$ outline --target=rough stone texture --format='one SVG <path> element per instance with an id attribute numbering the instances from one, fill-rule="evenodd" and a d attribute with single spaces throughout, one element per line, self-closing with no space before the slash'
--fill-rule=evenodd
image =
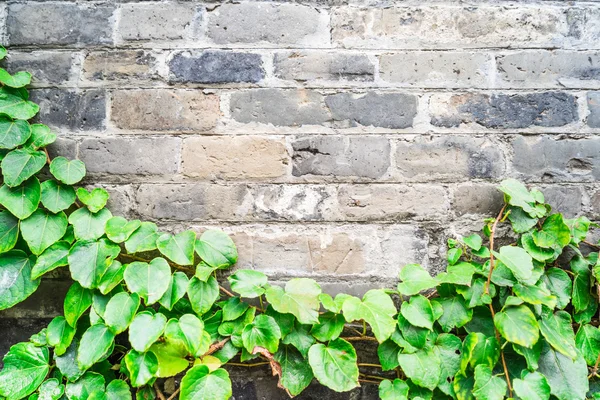
<path id="1" fill-rule="evenodd" d="M 459 185 L 452 190 L 451 200 L 452 208 L 458 216 L 467 215 L 471 214 L 481 216 L 484 218 L 491 216 L 501 208 L 503 203 L 503 194 L 497 189 L 495 185 L 489 184 L 477 184 L 466 183 Z"/>
<path id="2" fill-rule="evenodd" d="M 11 52 L 8 56 L 5 63 L 5 69 L 12 71 L 18 71 L 25 70 L 31 73 L 36 84 L 65 84 L 73 78 L 73 56 L 71 52 L 43 51 L 34 51 L 32 52 Z"/>
<path id="3" fill-rule="evenodd" d="M 286 80 L 293 80 L 302 82 L 325 81 L 373 81 L 374 77 L 374 65 L 367 55 L 361 54 L 350 54 L 330 52 L 302 51 L 303 52 L 294 51 L 292 52 L 283 52 L 275 54 L 274 63 L 274 72 L 276 77 Z"/>
<path id="4" fill-rule="evenodd" d="M 587 119 L 587 125 L 593 128 L 600 128 L 600 92 L 589 92 L 587 96 L 587 101 L 588 107 L 590 111 L 590 114 Z"/>
<path id="5" fill-rule="evenodd" d="M 83 77 L 88 80 L 93 81 L 111 81 L 148 80 L 158 78 L 156 57 L 150 52 L 142 50 L 134 50 L 130 51 L 112 51 L 92 52 L 86 55 L 83 64 Z"/>
<path id="6" fill-rule="evenodd" d="M 234 52 L 228 51 L 204 51 L 200 53 L 178 52 L 173 55 L 169 63 L 170 71 L 172 75 L 171 82 L 206 83 L 237 83 L 241 82 L 254 83 L 261 81 L 265 75 L 260 54 Z"/>
<path id="7" fill-rule="evenodd" d="M 553 210 L 563 213 L 569 218 L 572 218 L 582 214 L 583 208 L 583 191 L 581 187 L 575 186 L 551 186 L 549 187 L 544 187 L 540 188 L 545 197 L 545 201 L 552 206 Z"/>
<path id="8" fill-rule="evenodd" d="M 194 20 L 198 11 L 198 7 L 193 4 L 184 4 L 172 3 L 168 4 L 166 9 L 165 5 L 160 3 L 138 4 L 123 4 L 120 9 L 121 14 L 118 26 L 119 38 L 124 41 L 148 41 L 175 40 L 184 38 L 187 32 L 191 32 Z"/>
<path id="9" fill-rule="evenodd" d="M 113 93 L 112 104 L 112 121 L 120 129 L 147 130 L 199 131 L 206 131 L 214 128 L 220 115 L 219 108 L 219 99 L 216 95 L 205 94 L 200 90 L 174 90 L 153 89 L 149 90 L 120 90 Z"/>
<path id="10" fill-rule="evenodd" d="M 60 129 L 78 130 L 91 131 L 104 129 L 105 125 L 106 109 L 106 95 L 103 89 L 77 90 L 53 89 L 41 89 L 39 90 L 33 90 L 30 95 L 32 100 L 40 105 L 40 112 L 37 117 L 38 120 L 52 127 Z"/>

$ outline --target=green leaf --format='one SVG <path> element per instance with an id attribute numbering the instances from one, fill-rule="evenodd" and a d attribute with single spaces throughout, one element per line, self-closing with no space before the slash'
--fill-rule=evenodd
<path id="1" fill-rule="evenodd" d="M 478 251 L 481 249 L 482 245 L 482 238 L 477 234 L 473 234 L 469 236 L 464 238 L 463 237 L 463 242 L 474 251 Z"/>
<path id="2" fill-rule="evenodd" d="M 455 328 L 460 328 L 470 321 L 473 315 L 472 309 L 468 309 L 462 297 L 458 296 L 452 296 L 454 297 L 433 299 L 431 303 L 438 303 L 443 309 L 443 315 L 437 320 L 444 332 L 449 332 Z"/>
<path id="3" fill-rule="evenodd" d="M 542 304 L 552 309 L 556 308 L 557 300 L 556 296 L 552 295 L 550 291 L 542 287 L 518 284 L 516 284 L 513 288 L 514 293 L 520 298 L 524 301 L 530 304 L 536 304 L 534 305 Z"/>
<path id="4" fill-rule="evenodd" d="M 215 268 L 226 268 L 236 263 L 238 258 L 238 254 L 235 244 L 227 234 L 219 230 L 206 230 L 196 242 L 195 249 L 198 254 L 205 263 Z"/>
<path id="5" fill-rule="evenodd" d="M 64 354 L 60 356 L 54 355 L 54 359 L 57 367 L 60 372 L 70 381 L 74 381 L 78 379 L 84 373 L 77 365 L 76 359 L 78 344 L 79 344 L 77 338 L 74 338 Z"/>
<path id="6" fill-rule="evenodd" d="M 139 294 L 144 300 L 146 305 L 151 305 L 157 302 L 166 292 L 169 286 L 171 273 L 171 269 L 168 263 L 162 258 L 154 258 L 150 263 L 138 262 L 134 262 L 127 265 L 124 274 L 124 279 L 127 286 L 131 292 Z"/>
<path id="7" fill-rule="evenodd" d="M 301 393 L 311 382 L 314 376 L 311 367 L 307 361 L 294 347 L 287 345 L 282 345 L 278 351 L 274 356 L 275 360 L 281 365 L 281 373 L 280 382 L 288 391 L 293 397 Z"/>
<path id="8" fill-rule="evenodd" d="M 462 348 L 462 352 L 460 362 L 460 371 L 464 374 L 469 366 L 474 369 L 478 365 L 485 365 L 492 369 L 495 366 L 499 359 L 500 355 L 500 346 L 495 337 L 487 337 L 483 334 L 478 332 L 471 332 L 465 337 Z"/>
<path id="9" fill-rule="evenodd" d="M 374 289 L 367 292 L 363 297 L 362 301 L 357 298 L 353 297 L 346 300 L 343 305 L 343 313 L 348 323 L 357 320 L 364 320 L 370 325 L 377 340 L 381 343 L 391 336 L 395 329 L 396 323 L 393 318 L 397 311 L 389 295 L 382 290 L 378 289 Z"/>
<path id="10" fill-rule="evenodd" d="M 158 370 L 158 360 L 155 354 L 151 352 L 141 353 L 131 349 L 124 358 L 126 366 L 131 378 L 131 385 L 134 387 L 139 387 L 144 385 L 150 381 L 156 374 Z"/>
<path id="11" fill-rule="evenodd" d="M 417 327 L 410 324 L 400 313 L 397 317 L 398 321 L 398 326 L 402 334 L 402 336 L 409 345 L 415 348 L 423 348 L 425 344 L 430 331 L 424 328 Z M 402 347 L 407 347 L 405 343 L 400 343 L 394 339 L 394 335 L 392 335 L 392 340 L 394 340 Z"/>
<path id="12" fill-rule="evenodd" d="M 591 284 L 591 273 L 589 264 L 583 257 L 575 256 L 570 263 L 571 269 L 574 275 L 573 281 L 572 302 L 574 308 L 576 312 L 580 312 L 586 309 L 591 301 L 593 300 L 590 294 Z"/>
<path id="13" fill-rule="evenodd" d="M 513 207 L 509 207 L 509 217 L 508 217 L 512 224 L 513 230 L 517 233 L 524 233 L 528 231 L 534 227 L 537 223 L 538 219 L 530 216 L 526 213 L 520 208 Z"/>
<path id="14" fill-rule="evenodd" d="M 223 311 L 222 317 L 223 321 L 232 321 L 238 318 L 244 314 L 249 307 L 249 304 L 242 302 L 239 297 L 233 297 L 228 299 L 222 307 Z"/>
<path id="15" fill-rule="evenodd" d="M 167 340 L 176 342 L 178 341 L 185 345 L 191 355 L 199 357 L 205 353 L 210 345 L 210 335 L 203 331 L 204 327 L 203 321 L 191 314 L 184 314 L 177 320 L 173 319 L 169 320 L 165 329 L 165 335 Z M 208 334 L 208 340 L 206 337 Z"/>
<path id="16" fill-rule="evenodd" d="M 13 119 L 24 120 L 28 120 L 34 117 L 39 112 L 39 106 L 32 102 L 10 93 L 5 90 L 0 92 L 0 115 L 5 115 Z"/>
<path id="17" fill-rule="evenodd" d="M 19 250 L 12 250 L 5 253 L 0 256 L 0 310 L 8 309 L 21 302 L 27 298 L 36 291 L 40 283 L 39 279 L 33 280 L 31 276 L 32 261 L 33 257 L 28 258 L 24 252 Z"/>
<path id="18" fill-rule="evenodd" d="M 525 281 L 531 277 L 533 270 L 533 265 L 531 256 L 526 251 L 519 247 L 509 246 L 504 246 L 500 248 L 499 253 L 493 252 L 494 256 L 504 264 L 509 269 L 519 281 Z"/>
<path id="19" fill-rule="evenodd" d="M 211 373 L 206 365 L 198 365 L 189 370 L 183 378 L 181 382 L 181 400 L 228 400 L 232 395 L 232 388 L 229 376 L 226 370 L 219 368 Z"/>
<path id="20" fill-rule="evenodd" d="M 86 208 L 80 208 L 69 215 L 68 221 L 73 227 L 75 236 L 77 240 L 95 240 L 104 235 L 105 226 L 107 222 L 112 216 L 111 212 L 107 209 L 103 209 L 96 213 L 92 213 Z"/>
<path id="21" fill-rule="evenodd" d="M 585 360 L 580 356 L 574 361 L 570 358 L 556 351 L 547 344 L 544 344 L 539 361 L 539 372 L 544 375 L 551 389 L 551 394 L 560 400 L 584 400 L 589 387 L 589 383 L 587 378 L 588 370 Z"/>
<path id="22" fill-rule="evenodd" d="M 89 290 L 82 287 L 78 282 L 74 282 L 69 289 L 65 297 L 64 304 L 64 312 L 66 320 L 70 326 L 75 328 L 78 320 L 83 314 L 92 304 L 92 292 Z"/>
<path id="23" fill-rule="evenodd" d="M 187 292 L 193 309 L 198 315 L 202 315 L 209 311 L 214 303 L 219 297 L 219 286 L 217 280 L 211 276 L 205 283 L 195 277 L 190 280 Z"/>
<path id="24" fill-rule="evenodd" d="M 498 189 L 504 193 L 508 203 L 513 206 L 523 208 L 525 212 L 530 213 L 533 209 L 537 199 L 532 195 L 522 183 L 514 179 L 507 179 L 502 181 L 502 182 Z"/>
<path id="25" fill-rule="evenodd" d="M 168 288 L 167 289 L 163 296 L 159 299 L 159 303 L 164 307 L 170 311 L 177 302 L 186 295 L 187 288 L 189 284 L 189 280 L 185 273 L 179 271 L 174 273 L 170 279 Z"/>
<path id="26" fill-rule="evenodd" d="M 105 324 L 96 324 L 88 328 L 83 335 L 80 342 L 77 355 L 77 363 L 80 369 L 85 370 L 89 368 L 104 357 L 114 343 L 115 336 Z"/>
<path id="27" fill-rule="evenodd" d="M 279 345 L 279 341 L 281 338 L 281 332 L 279 327 L 275 320 L 271 317 L 266 315 L 260 315 L 255 318 L 253 322 L 245 327 L 242 334 L 242 338 L 244 347 L 249 353 L 253 354 L 255 347 L 261 347 L 266 349 L 271 353 L 277 352 Z"/>
<path id="28" fill-rule="evenodd" d="M 542 231 L 543 235 L 537 236 L 538 231 L 533 233 L 533 238 L 537 245 L 541 247 L 550 247 L 560 251 L 564 247 L 570 243 L 571 239 L 570 228 L 564 223 L 562 214 L 554 214 L 547 217 L 543 223 L 541 233 Z M 538 239 L 543 240 L 539 243 Z"/>
<path id="29" fill-rule="evenodd" d="M 102 294 L 106 294 L 113 290 L 123 279 L 125 268 L 126 266 L 122 265 L 120 261 L 113 260 L 110 265 L 102 276 L 98 285 L 99 289 Z"/>
<path id="30" fill-rule="evenodd" d="M 575 339 L 570 315 L 564 311 L 557 311 L 555 314 L 549 313 L 542 316 L 540 323 L 540 331 L 549 344 L 554 348 L 563 354 L 573 359 L 576 359 L 578 355 L 575 345 Z"/>
<path id="31" fill-rule="evenodd" d="M 321 288 L 314 280 L 305 278 L 293 278 L 286 283 L 285 290 L 276 286 L 269 287 L 266 292 L 266 296 L 267 300 L 276 311 L 280 313 L 289 313 L 294 315 L 300 323 L 307 324 L 313 324 L 318 323 L 318 312 L 320 304 L 319 297 L 321 293 Z"/>
<path id="32" fill-rule="evenodd" d="M 557 299 L 557 308 L 562 309 L 569 305 L 572 293 L 572 284 L 568 275 L 564 270 L 557 268 L 548 268 L 542 277 L 543 281 L 551 292 Z"/>
<path id="33" fill-rule="evenodd" d="M 575 339 L 576 346 L 580 351 L 588 365 L 594 367 L 600 354 L 600 330 L 596 327 L 587 324 L 580 326 Z"/>
<path id="34" fill-rule="evenodd" d="M 436 277 L 438 283 L 446 283 L 450 284 L 467 286 L 471 286 L 472 278 L 475 272 L 475 267 L 470 263 L 465 262 L 461 262 L 454 265 L 448 266 L 446 272 L 439 273 Z"/>
<path id="35" fill-rule="evenodd" d="M 56 134 L 52 133 L 49 127 L 45 125 L 41 124 L 30 124 L 31 131 L 31 135 L 25 144 L 25 146 L 35 149 L 46 147 L 51 144 L 55 142 L 57 138 Z"/>
<path id="36" fill-rule="evenodd" d="M 0 189 L 0 204 L 10 211 L 13 215 L 22 220 L 28 217 L 37 209 L 40 202 L 40 194 L 41 192 L 39 180 L 35 177 L 23 183 L 21 186 L 15 188 L 11 188 L 4 184 Z"/>
<path id="37" fill-rule="evenodd" d="M 338 392 L 345 392 L 359 386 L 358 379 L 359 373 L 357 365 L 357 359 L 356 352 L 353 346 L 345 340 L 339 338 L 330 342 L 327 346 L 319 343 L 315 344 L 310 348 L 308 356 L 309 362 L 315 376 L 320 383 Z"/>
<path id="38" fill-rule="evenodd" d="M 267 276 L 262 272 L 251 270 L 237 270 L 234 274 L 228 277 L 232 290 L 241 295 L 239 296 L 250 298 L 255 298 L 260 296 L 265 293 L 265 287 L 268 281 Z"/>
<path id="39" fill-rule="evenodd" d="M 159 250 L 162 254 L 177 264 L 185 266 L 194 264 L 194 248 L 196 237 L 195 231 L 185 231 L 176 235 L 164 234 L 159 237 L 156 243 Z"/>
<path id="40" fill-rule="evenodd" d="M 133 253 L 149 251 L 156 249 L 156 241 L 159 237 L 158 228 L 153 222 L 142 222 L 139 228 L 133 232 L 129 238 L 125 242 L 125 247 L 128 253 Z"/>
<path id="41" fill-rule="evenodd" d="M 319 323 L 314 325 L 311 329 L 310 333 L 319 341 L 324 342 L 336 339 L 343 331 L 345 323 L 345 319 L 343 315 L 330 312 L 327 312 L 319 315 Z"/>
<path id="42" fill-rule="evenodd" d="M 0 67 L 0 83 L 13 88 L 20 88 L 30 84 L 32 76 L 29 72 L 23 71 L 19 71 L 12 75 L 5 70 Z"/>
<path id="43" fill-rule="evenodd" d="M 169 377 L 174 376 L 186 370 L 189 366 L 189 362 L 186 358 L 188 354 L 188 351 L 183 343 L 173 342 L 168 342 L 156 343 L 151 346 L 149 350 L 156 355 L 158 362 L 158 370 L 156 374 L 157 377 Z"/>
<path id="44" fill-rule="evenodd" d="M 58 316 L 53 319 L 48 326 L 46 334 L 47 342 L 49 346 L 54 347 L 54 355 L 60 356 L 65 353 L 72 342 L 75 334 L 75 328 L 71 327 L 63 316 Z"/>
<path id="45" fill-rule="evenodd" d="M 24 239 L 27 243 L 31 251 L 35 255 L 40 255 L 49 247 L 62 238 L 66 232 L 67 224 L 67 217 L 63 212 L 55 214 L 39 209 L 29 217 L 21 222 L 21 233 Z"/>
<path id="46" fill-rule="evenodd" d="M 8 251 L 14 248 L 15 244 L 16 245 L 19 234 L 19 220 L 7 211 L 0 211 L 0 254 Z"/>
<path id="47" fill-rule="evenodd" d="M 441 372 L 438 387 L 442 392 L 450 396 L 454 393 L 452 387 L 451 381 L 452 379 L 460 369 L 462 343 L 459 338 L 451 334 L 440 334 L 437 338 L 433 349 L 438 356 L 441 362 Z"/>
<path id="48" fill-rule="evenodd" d="M 68 383 L 66 387 L 65 394 L 69 400 L 87 400 L 93 392 L 104 391 L 105 385 L 105 378 L 100 374 L 93 372 L 87 372 L 74 383 Z"/>
<path id="49" fill-rule="evenodd" d="M 73 185 L 81 181 L 84 177 L 86 173 L 85 164 L 79 160 L 72 160 L 70 161 L 64 157 L 55 157 L 50 164 L 50 172 L 59 181 L 67 185 Z"/>
<path id="50" fill-rule="evenodd" d="M 214 268 L 209 266 L 205 263 L 202 260 L 196 267 L 195 276 L 199 279 L 204 282 L 206 282 L 211 275 L 213 275 L 218 268 Z"/>
<path id="51" fill-rule="evenodd" d="M 399 354 L 398 359 L 400 366 L 407 377 L 411 379 L 416 385 L 433 390 L 438 385 L 441 372 L 441 361 L 436 353 L 431 350 L 418 350 L 417 352 L 410 354 Z"/>
<path id="52" fill-rule="evenodd" d="M 93 213 L 97 213 L 99 211 L 104 208 L 109 198 L 109 194 L 105 189 L 101 188 L 95 188 L 90 192 L 84 188 L 77 188 L 77 197 L 83 204 L 87 206 L 88 210 Z"/>
<path id="53" fill-rule="evenodd" d="M 524 249 L 530 254 L 532 258 L 538 261 L 543 262 L 550 260 L 554 258 L 555 252 L 553 249 L 540 247 L 535 243 L 533 235 L 531 233 L 527 233 L 521 236 L 521 243 Z"/>
<path id="54" fill-rule="evenodd" d="M 34 392 L 43 381 L 50 369 L 49 362 L 49 353 L 47 348 L 43 347 L 37 347 L 31 343 L 19 343 L 12 346 L 9 351 L 4 357 L 3 362 L 4 366 L 0 373 L 0 396 L 4 396 L 10 400 L 23 398 Z"/>
<path id="55" fill-rule="evenodd" d="M 404 301 L 401 306 L 401 312 L 405 319 L 411 324 L 418 327 L 422 327 L 432 331 L 434 319 L 432 306 L 428 299 L 420 295 L 410 297 L 409 301 Z"/>
<path id="56" fill-rule="evenodd" d="M 154 314 L 145 311 L 136 315 L 129 329 L 129 340 L 134 350 L 141 352 L 147 351 L 160 337 L 164 331 L 167 323 L 167 319 L 163 314 L 159 313 Z"/>
<path id="57" fill-rule="evenodd" d="M 392 340 L 388 339 L 379 345 L 377 351 L 378 357 L 383 371 L 387 371 L 392 370 L 399 366 L 398 359 L 398 354 L 401 352 L 402 348 Z"/>
<path id="58" fill-rule="evenodd" d="M 457 374 L 455 377 L 452 385 L 456 395 L 457 400 L 474 400 L 472 393 L 474 385 L 474 375 L 465 376 L 461 374 Z"/>
<path id="59" fill-rule="evenodd" d="M 526 359 L 527 365 L 530 370 L 534 370 L 538 369 L 538 362 L 543 344 L 543 340 L 539 340 L 532 348 L 528 348 L 514 344 L 512 345 L 515 352 L 521 355 Z"/>
<path id="60" fill-rule="evenodd" d="M 17 149 L 11 151 L 5 156 L 0 165 L 4 179 L 4 183 L 10 187 L 15 187 L 21 184 L 30 178 L 42 169 L 46 163 L 46 154 L 42 151 L 37 151 L 26 149 Z M 1 94 L 0 96 L 0 108 L 2 103 Z"/>
<path id="61" fill-rule="evenodd" d="M 125 218 L 119 216 L 115 216 L 108 220 L 105 228 L 105 232 L 110 240 L 116 243 L 120 243 L 124 242 L 139 228 L 141 224 L 140 220 L 133 220 L 128 222 Z"/>
<path id="62" fill-rule="evenodd" d="M 525 347 L 530 348 L 536 343 L 539 337 L 539 328 L 538 323 L 534 315 L 526 305 L 514 306 L 506 307 L 500 312 L 496 313 L 494 319 L 494 323 L 499 332 L 507 341 L 518 344 Z"/>
<path id="63" fill-rule="evenodd" d="M 68 256 L 69 266 L 72 278 L 80 283 L 83 287 L 90 288 L 96 288 L 114 259 L 120 254 L 120 247 L 112 243 L 105 239 L 101 239 L 97 241 L 79 241 L 74 244 L 70 251 Z"/>
<path id="64" fill-rule="evenodd" d="M 116 335 L 126 330 L 132 322 L 140 304 L 139 296 L 125 292 L 121 292 L 113 296 L 108 302 L 103 317 L 106 324 L 112 332 Z"/>
<path id="65" fill-rule="evenodd" d="M 292 331 L 285 336 L 282 341 L 285 344 L 290 344 L 300 351 L 303 356 L 306 357 L 311 346 L 315 343 L 315 339 L 310 333 L 311 325 L 304 325 L 296 322 Z"/>
<path id="66" fill-rule="evenodd" d="M 132 398 L 129 386 L 125 381 L 119 379 L 115 379 L 109 383 L 106 387 L 106 396 L 107 400 L 132 400 Z"/>
<path id="67" fill-rule="evenodd" d="M 513 385 L 515 394 L 522 400 L 549 400 L 550 396 L 550 387 L 544 376 L 538 372 L 533 372 L 527 374 L 523 379 L 513 379 Z"/>
<path id="68" fill-rule="evenodd" d="M 396 378 L 393 382 L 389 380 L 385 379 L 379 385 L 379 395 L 380 399 L 385 400 L 408 400 L 408 396 L 409 388 L 407 384 L 402 380 Z"/>
<path id="69" fill-rule="evenodd" d="M 39 396 L 38 400 L 59 400 L 63 396 L 65 387 L 60 383 L 58 379 L 53 378 L 47 380 L 42 383 L 39 389 Z"/>
<path id="70" fill-rule="evenodd" d="M 460 248 L 451 248 L 453 249 L 449 249 L 447 254 L 447 258 L 449 265 L 453 265 L 456 264 L 462 255 L 462 249 Z"/>
<path id="71" fill-rule="evenodd" d="M 487 365 L 478 365 L 475 369 L 475 381 L 473 394 L 477 400 L 504 400 L 507 389 L 507 385 L 505 380 L 499 377 L 493 375 L 492 371 Z"/>
<path id="72" fill-rule="evenodd" d="M 27 141 L 31 135 L 31 128 L 27 121 L 21 120 L 14 120 L 4 117 L 0 117 L 0 149 L 13 149 L 27 142 Z"/>
<path id="73" fill-rule="evenodd" d="M 400 282 L 398 285 L 398 291 L 402 294 L 408 296 L 417 294 L 424 290 L 431 289 L 437 285 L 437 280 L 431 277 L 429 273 L 421 266 L 417 264 L 409 264 L 402 268 L 399 275 Z"/>
<path id="74" fill-rule="evenodd" d="M 50 212 L 56 213 L 68 209 L 75 201 L 76 197 L 74 189 L 70 186 L 58 183 L 52 179 L 41 183 L 41 202 Z"/>

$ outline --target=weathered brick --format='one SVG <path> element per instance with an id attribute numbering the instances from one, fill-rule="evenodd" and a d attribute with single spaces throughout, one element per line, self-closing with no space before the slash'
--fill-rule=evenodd
<path id="1" fill-rule="evenodd" d="M 396 144 L 396 173 L 401 179 L 419 181 L 445 181 L 484 178 L 499 178 L 505 170 L 503 155 L 498 145 L 485 138 L 468 136 L 456 136 L 426 137 L 420 136 L 411 141 L 399 140 Z"/>
<path id="2" fill-rule="evenodd" d="M 197 13 L 202 9 L 194 4 L 176 3 L 169 3 L 167 7 L 162 3 L 131 3 L 129 4 L 123 4 L 120 9 L 121 15 L 118 26 L 118 33 L 121 39 L 125 41 L 150 41 L 173 40 L 182 39 L 190 35 L 193 29 L 193 24 Z"/>
<path id="3" fill-rule="evenodd" d="M 563 92 L 544 92 L 542 93 L 514 94 L 478 94 L 474 93 L 433 95 L 430 100 L 429 106 L 432 124 L 440 127 L 457 127 L 463 124 L 475 123 L 484 127 L 494 129 L 506 129 L 525 128 L 533 126 L 553 127 L 564 126 L 578 119 L 577 100 L 573 95 Z"/>
<path id="4" fill-rule="evenodd" d="M 527 137 L 519 136 L 512 141 L 514 155 L 512 161 L 514 169 L 524 178 L 540 181 L 591 181 L 600 179 L 600 139 L 594 138 L 557 140 L 549 136 L 533 137 Z"/>
<path id="5" fill-rule="evenodd" d="M 587 97 L 587 102 L 588 108 L 590 113 L 587 118 L 587 125 L 594 128 L 600 128 L 600 92 L 588 92 Z"/>
<path id="6" fill-rule="evenodd" d="M 211 94 L 205 94 L 200 90 L 180 90 L 151 89 L 147 90 L 118 90 L 113 93 L 112 104 L 112 114 L 111 118 L 117 127 L 124 129 L 194 131 L 207 131 L 214 128 L 220 116 L 219 103 L 219 97 Z"/>
<path id="7" fill-rule="evenodd" d="M 83 77 L 89 81 L 139 80 L 157 79 L 159 77 L 157 71 L 157 59 L 151 52 L 143 50 L 127 50 L 125 51 L 111 51 L 91 52 L 86 55 L 83 64 Z"/>
<path id="8" fill-rule="evenodd" d="M 250 187 L 250 194 L 245 202 L 245 220 L 268 221 L 330 221 L 339 219 L 336 211 L 335 196 L 335 188 L 323 185 L 258 185 Z"/>
<path id="9" fill-rule="evenodd" d="M 438 88 L 442 87 L 453 88 L 486 87 L 490 86 L 494 74 L 492 60 L 492 55 L 478 52 L 412 51 L 384 54 L 380 58 L 380 75 L 383 80 L 404 86 L 427 87 Z"/>
<path id="10" fill-rule="evenodd" d="M 115 6 L 108 4 L 95 4 L 87 5 L 71 3 L 30 2 L 28 3 L 13 3 L 9 5 L 7 23 L 8 40 L 11 45 L 104 45 L 113 43 L 112 34 L 113 30 Z"/>
<path id="11" fill-rule="evenodd" d="M 179 138 L 167 137 L 137 138 L 113 137 L 109 138 L 96 138 L 84 139 L 79 147 L 81 160 L 85 162 L 87 171 L 93 174 L 122 175 L 160 175 L 175 174 L 178 170 L 178 161 L 180 157 L 181 140 Z"/>
<path id="12" fill-rule="evenodd" d="M 583 192 L 581 187 L 575 186 L 569 186 L 563 185 L 561 186 L 556 186 L 542 187 L 541 190 L 545 197 L 545 201 L 552 206 L 553 211 L 563 213 L 566 217 L 571 218 L 582 214 L 583 202 Z"/>
<path id="13" fill-rule="evenodd" d="M 200 52 L 176 52 L 172 57 L 169 63 L 172 82 L 196 83 L 256 83 L 264 79 L 265 75 L 261 55 L 252 53 L 245 53 L 230 51 L 220 51 L 209 50 Z"/>
<path id="14" fill-rule="evenodd" d="M 77 158 L 77 142 L 71 139 L 59 136 L 55 142 L 51 144 L 47 147 L 50 157 L 53 158 L 60 156 L 66 157 L 70 159 Z"/>
<path id="15" fill-rule="evenodd" d="M 248 179 L 272 179 L 281 177 L 286 175 L 288 169 L 289 159 L 288 153 L 284 142 L 277 138 L 273 138 L 250 136 L 205 136 L 186 138 L 183 143 L 182 170 L 186 176 L 203 179 L 243 180 Z"/>
<path id="16" fill-rule="evenodd" d="M 29 71 L 33 76 L 32 83 L 37 84 L 61 84 L 71 80 L 73 72 L 72 61 L 73 55 L 69 52 L 47 51 L 20 52 L 11 51 L 5 61 L 5 68 L 13 73 L 17 71 Z"/>
<path id="17" fill-rule="evenodd" d="M 293 151 L 293 175 L 299 177 L 307 175 L 352 177 L 376 179 L 384 177 L 390 166 L 390 144 L 388 138 L 363 136 L 359 137 L 324 136 L 297 139 L 292 143 Z"/>
<path id="18" fill-rule="evenodd" d="M 471 214 L 479 215 L 489 217 L 498 213 L 504 202 L 504 194 L 498 190 L 496 185 L 481 183 L 466 183 L 457 186 L 452 191 L 452 210 L 459 216 Z"/>
<path id="19" fill-rule="evenodd" d="M 417 112 L 417 97 L 411 94 L 395 93 L 379 93 L 372 91 L 363 94 L 340 93 L 326 97 L 325 102 L 330 109 L 334 120 L 339 121 L 350 126 L 355 126 L 359 124 L 363 126 L 371 126 L 395 129 L 399 129 L 411 127 Z"/>
<path id="20" fill-rule="evenodd" d="M 591 202 L 592 213 L 591 218 L 594 220 L 598 220 L 600 217 L 600 190 L 596 190 L 596 191 L 591 193 L 590 204 Z"/>
<path id="21" fill-rule="evenodd" d="M 275 76 L 281 79 L 288 80 L 294 80 L 303 82 L 324 81 L 373 81 L 374 77 L 374 66 L 369 57 L 363 54 L 352 54 L 332 52 L 304 51 L 295 51 L 291 52 L 280 52 L 275 54 L 274 60 Z"/>
<path id="22" fill-rule="evenodd" d="M 562 87 L 600 87 L 600 52 L 546 51 L 539 51 L 528 51 L 512 52 L 508 54 L 501 54 L 496 57 L 497 66 L 502 85 L 506 87 L 530 87 L 539 88 Z"/>
<path id="23" fill-rule="evenodd" d="M 37 117 L 40 121 L 52 127 L 73 130 L 104 130 L 106 123 L 106 100 L 104 90 L 98 89 L 79 90 L 67 89 L 39 89 L 31 91 L 31 100 L 39 104 L 40 111 Z"/>
<path id="24" fill-rule="evenodd" d="M 306 90 L 254 89 L 245 91 L 239 91 L 232 94 L 230 102 L 231 115 L 236 121 L 246 123 L 255 122 L 280 126 L 320 125 L 331 119 L 322 94 L 315 91 Z"/>
<path id="25" fill-rule="evenodd" d="M 327 47 L 329 43 L 329 16 L 325 10 L 298 4 L 278 4 L 262 2 L 249 2 L 236 4 L 223 4 L 208 14 L 208 21 L 207 36 L 217 44 L 256 44 L 288 46 L 293 45 L 310 45 L 310 47 Z"/>

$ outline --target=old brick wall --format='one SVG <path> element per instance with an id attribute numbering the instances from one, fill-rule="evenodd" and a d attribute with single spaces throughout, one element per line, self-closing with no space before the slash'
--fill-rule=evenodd
<path id="1" fill-rule="evenodd" d="M 515 177 L 542 188 L 550 202 L 569 215 L 584 213 L 598 219 L 600 212 L 600 3 L 545 1 L 433 1 L 339 0 L 207 2 L 187 1 L 5 1 L 0 4 L 0 41 L 9 47 L 8 69 L 27 69 L 36 75 L 32 97 L 43 106 L 39 119 L 53 127 L 62 137 L 52 152 L 85 160 L 90 175 L 86 183 L 106 186 L 112 195 L 110 207 L 115 214 L 157 222 L 164 230 L 218 226 L 234 234 L 240 251 L 240 267 L 262 269 L 279 282 L 293 275 L 317 278 L 328 292 L 347 291 L 359 295 L 372 286 L 393 285 L 400 266 L 416 261 L 436 270 L 443 263 L 445 238 L 479 228 L 481 219 L 496 211 L 501 198 L 493 186 L 504 177 Z M 60 313 L 65 282 L 56 279 L 19 309 L 0 313 L 0 325 L 11 342 L 35 328 L 38 318 Z"/>

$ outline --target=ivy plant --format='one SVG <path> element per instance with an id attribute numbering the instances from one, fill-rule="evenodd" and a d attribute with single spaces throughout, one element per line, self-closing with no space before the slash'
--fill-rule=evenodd
<path id="1" fill-rule="evenodd" d="M 44 276 L 59 268 L 68 270 L 73 282 L 64 299 L 64 312 L 26 342 L 15 344 L 4 357 L 0 378 L 0 398 L 8 400 L 114 400 L 141 399 L 224 400 L 233 396 L 228 368 L 262 366 L 271 369 L 281 388 L 293 398 L 315 381 L 335 391 L 346 392 L 363 385 L 376 384 L 382 400 L 419 399 L 490 400 L 508 398 L 532 400 L 600 398 L 600 334 L 597 317 L 600 270 L 597 245 L 585 238 L 595 225 L 585 217 L 569 219 L 549 208 L 541 192 L 509 179 L 499 185 L 506 201 L 496 217 L 484 220 L 482 232 L 448 240 L 447 269 L 435 277 L 416 263 L 400 268 L 398 288 L 369 290 L 362 298 L 341 294 L 331 297 L 313 279 L 295 278 L 281 287 L 271 284 L 260 271 L 239 269 L 225 271 L 236 263 L 238 255 L 233 241 L 222 231 L 164 233 L 153 223 L 113 216 L 105 207 L 110 195 L 103 189 L 74 188 L 86 175 L 82 161 L 49 157 L 46 147 L 57 138 L 46 125 L 28 123 L 38 110 L 24 88 L 32 78 L 26 71 L 12 75 L 0 68 L 0 150 L 2 182 L 0 189 L 0 311 L 14 306 L 34 294 Z M 177 375 L 181 380 L 174 393 L 164 394 L 159 383 Z M 357 345 L 376 354 L 379 363 L 365 363 Z M 228 275 L 226 283 L 216 279 Z"/>

